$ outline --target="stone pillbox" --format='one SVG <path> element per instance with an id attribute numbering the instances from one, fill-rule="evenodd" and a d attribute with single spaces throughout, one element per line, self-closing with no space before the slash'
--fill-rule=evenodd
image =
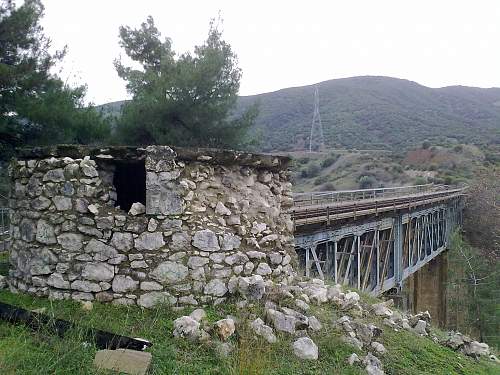
<path id="1" fill-rule="evenodd" d="M 289 158 L 224 150 L 175 148 L 165 146 L 96 148 L 68 145 L 20 150 L 19 159 L 12 162 L 10 168 L 12 187 L 10 196 L 12 237 L 8 283 L 11 289 L 58 299 L 94 300 L 147 307 L 162 303 L 185 305 L 220 303 L 232 293 L 237 292 L 241 279 L 256 276 L 276 282 L 289 283 L 293 280 L 295 259 L 292 222 L 287 210 L 293 203 L 288 173 Z"/>

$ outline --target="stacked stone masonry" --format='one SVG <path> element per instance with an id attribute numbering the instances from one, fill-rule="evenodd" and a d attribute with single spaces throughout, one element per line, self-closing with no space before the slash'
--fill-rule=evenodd
<path id="1" fill-rule="evenodd" d="M 72 146 L 60 146 L 46 149 L 32 149 L 22 152 L 20 158 L 11 163 L 12 190 L 10 199 L 12 237 L 8 283 L 11 289 L 58 299 L 93 300 L 148 307 L 163 303 L 182 306 L 222 302 L 236 290 L 240 277 L 260 275 L 265 279 L 288 284 L 293 280 L 295 259 L 292 221 L 286 211 L 292 204 L 291 185 L 288 181 L 288 159 L 283 157 L 204 149 L 196 150 L 154 146 L 143 148 L 116 147 L 103 149 Z M 145 205 L 134 203 L 128 213 L 116 206 L 118 192 L 113 184 L 117 162 L 144 163 L 146 178 Z"/>

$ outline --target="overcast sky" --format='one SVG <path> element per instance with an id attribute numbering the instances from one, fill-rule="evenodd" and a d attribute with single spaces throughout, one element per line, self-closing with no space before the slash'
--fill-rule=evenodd
<path id="1" fill-rule="evenodd" d="M 243 73 L 240 94 L 247 95 L 272 91 L 287 87 L 306 85 L 330 79 L 362 75 L 381 75 L 409 79 L 431 87 L 438 87 L 457 84 L 484 87 L 500 86 L 500 0 L 331 0 L 327 1 L 235 0 L 44 0 L 46 12 L 43 22 L 46 34 L 52 38 L 54 46 L 68 45 L 69 51 L 63 65 L 62 77 L 88 84 L 88 98 L 96 104 L 125 99 L 127 95 L 124 82 L 117 76 L 112 61 L 123 53 L 118 44 L 118 29 L 120 25 L 138 26 L 151 14 L 163 35 L 172 38 L 174 49 L 179 52 L 190 50 L 197 44 L 201 44 L 207 35 L 209 20 L 222 12 L 224 36 L 237 54 Z"/>

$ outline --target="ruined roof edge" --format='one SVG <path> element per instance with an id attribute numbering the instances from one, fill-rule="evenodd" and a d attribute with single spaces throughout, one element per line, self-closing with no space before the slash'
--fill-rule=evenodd
<path id="1" fill-rule="evenodd" d="M 177 155 L 176 159 L 188 161 L 199 161 L 212 164 L 219 164 L 224 165 L 233 164 L 278 170 L 286 169 L 289 165 L 291 158 L 287 156 L 266 154 L 262 154 L 231 150 L 207 148 L 194 148 L 167 146 L 174 150 Z M 88 156 L 105 159 L 107 155 L 119 160 L 126 160 L 143 159 L 146 154 L 146 147 L 120 146 L 90 146 L 65 144 L 51 146 L 26 148 L 19 148 L 17 154 L 17 158 L 21 160 L 46 158 L 49 157 L 64 157 L 81 158 Z M 165 146 L 154 146 L 147 146 L 152 147 L 164 148 Z"/>

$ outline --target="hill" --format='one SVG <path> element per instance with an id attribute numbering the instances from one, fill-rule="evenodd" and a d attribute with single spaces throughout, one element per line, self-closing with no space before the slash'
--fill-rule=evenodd
<path id="1" fill-rule="evenodd" d="M 294 159 L 292 179 L 295 192 L 360 189 L 425 184 L 429 183 L 442 184 L 470 184 L 478 174 L 489 173 L 500 165 L 500 153 L 497 147 L 479 147 L 472 145 L 456 144 L 447 146 L 435 145 L 424 148 L 418 146 L 409 150 L 380 151 L 344 150 L 335 149 L 328 152 L 316 152 L 310 153 L 302 151 L 287 152 Z"/>
<path id="2" fill-rule="evenodd" d="M 310 128 L 313 110 L 313 95 L 315 86 L 319 87 L 320 101 L 320 111 L 324 132 L 326 148 L 391 149 L 411 148 L 427 139 L 433 143 L 472 143 L 477 144 L 500 143 L 500 88 L 487 89 L 459 86 L 453 86 L 441 88 L 429 88 L 411 81 L 387 77 L 364 76 L 325 81 L 316 85 L 288 88 L 273 92 L 239 97 L 237 114 L 256 102 L 261 106 L 254 130 L 261 138 L 260 151 L 286 151 L 303 150 L 308 147 Z M 124 101 L 120 101 L 97 106 L 105 112 L 117 116 Z"/>
<path id="3" fill-rule="evenodd" d="M 427 139 L 434 143 L 450 140 L 462 143 L 477 143 L 500 142 L 500 88 L 484 89 L 458 86 L 435 89 L 426 87 L 410 81 L 386 77 L 367 76 L 330 80 L 318 84 L 320 99 L 320 111 L 324 131 L 326 148 L 359 148 L 392 149 L 408 148 L 420 143 Z M 242 110 L 256 101 L 260 103 L 260 114 L 257 120 L 257 127 L 263 134 L 262 145 L 263 151 L 277 151 L 304 150 L 308 144 L 313 108 L 313 99 L 314 85 L 285 89 L 274 92 L 240 98 L 239 105 Z"/>

